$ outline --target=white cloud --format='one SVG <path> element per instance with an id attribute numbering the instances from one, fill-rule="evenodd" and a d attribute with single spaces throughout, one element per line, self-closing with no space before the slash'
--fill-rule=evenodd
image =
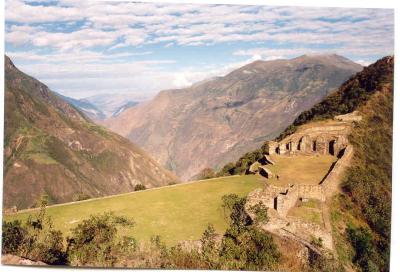
<path id="1" fill-rule="evenodd" d="M 372 56 L 393 54 L 394 37 L 393 10 L 283 7 L 219 5 L 162 4 L 150 3 L 62 0 L 52 6 L 34 6 L 30 3 L 19 0 L 7 0 L 6 5 L 6 27 L 5 42 L 12 50 L 9 54 L 25 71 L 49 83 L 54 89 L 71 93 L 80 92 L 141 90 L 151 92 L 161 89 L 183 87 L 208 77 L 223 75 L 240 66 L 256 60 L 269 60 L 313 53 L 335 53 L 347 56 L 351 55 L 361 63 L 368 63 Z M 251 44 L 255 48 L 233 51 L 233 58 L 222 63 L 207 64 L 200 67 L 189 64 L 171 71 L 165 68 L 175 60 L 156 60 L 138 61 L 137 57 L 152 54 L 143 48 L 162 44 L 168 48 L 176 45 L 187 46 L 201 46 L 236 42 Z M 281 46 L 280 50 L 264 44 Z M 263 43 L 260 47 L 254 43 Z M 113 53 L 124 51 L 129 53 Z"/>
<path id="2" fill-rule="evenodd" d="M 5 12 L 7 21 L 25 23 L 49 22 L 58 21 L 64 21 L 77 20 L 82 17 L 80 10 L 74 7 L 44 6 L 43 5 L 37 6 L 26 4 L 22 1 L 18 0 L 8 0 L 6 3 L 6 8 Z"/>
<path id="3" fill-rule="evenodd" d="M 372 62 L 373 61 L 361 60 L 356 60 L 355 62 L 363 66 L 367 66 L 371 64 Z"/>
<path id="4" fill-rule="evenodd" d="M 89 4 L 85 1 L 61 1 L 64 6 L 42 7 L 31 6 L 20 1 L 7 1 L 6 20 L 10 22 L 28 23 L 33 22 L 54 22 L 66 20 L 86 20 L 86 27 L 90 26 L 95 33 L 101 33 L 105 27 L 113 30 L 108 32 L 110 39 L 122 38 L 126 41 L 116 47 L 132 46 L 162 42 L 171 42 L 184 45 L 198 45 L 240 41 L 264 41 L 318 43 L 334 42 L 338 44 L 355 42 L 360 44 L 373 41 L 377 44 L 394 44 L 387 34 L 389 30 L 393 32 L 393 10 L 320 8 L 260 7 L 216 5 L 183 5 L 123 2 L 93 2 Z M 87 40 L 95 40 L 91 42 L 87 41 L 73 45 L 87 48 L 90 43 L 100 44 L 96 36 L 87 35 Z M 71 38 L 80 38 L 66 33 L 59 33 L 55 37 L 67 40 Z M 42 41 L 43 37 L 34 44 L 38 46 L 47 46 L 50 44 Z M 18 38 L 8 38 L 9 42 L 19 43 Z M 11 32 L 6 35 L 18 36 Z"/>

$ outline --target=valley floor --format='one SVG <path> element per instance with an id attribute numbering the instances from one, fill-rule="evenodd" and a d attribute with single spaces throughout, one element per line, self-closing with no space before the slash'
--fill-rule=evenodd
<path id="1" fill-rule="evenodd" d="M 48 207 L 46 212 L 53 220 L 55 229 L 61 230 L 65 236 L 69 234 L 70 229 L 76 226 L 83 220 L 94 214 L 100 214 L 106 212 L 113 212 L 117 215 L 123 215 L 135 220 L 135 226 L 125 233 L 143 241 L 148 240 L 154 235 L 160 235 L 162 240 L 171 245 L 184 240 L 195 240 L 199 239 L 209 223 L 213 224 L 217 232 L 221 234 L 225 231 L 227 224 L 223 213 L 221 197 L 227 194 L 236 194 L 243 197 L 255 189 L 261 187 L 265 181 L 262 177 L 251 175 L 247 176 L 232 176 L 164 187 L 87 201 Z M 32 210 L 11 215 L 5 217 L 6 221 L 15 219 L 24 220 L 31 214 L 37 211 Z"/>

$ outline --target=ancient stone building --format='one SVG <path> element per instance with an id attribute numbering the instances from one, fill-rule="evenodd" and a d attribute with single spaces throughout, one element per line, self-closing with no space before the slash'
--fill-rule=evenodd
<path id="1" fill-rule="evenodd" d="M 269 155 L 274 154 L 284 155 L 307 154 L 317 153 L 318 154 L 330 154 L 336 156 L 348 145 L 347 136 L 351 127 L 347 123 L 342 125 L 323 126 L 311 127 L 295 133 L 287 137 L 278 143 L 278 142 L 269 141 L 266 148 Z"/>
<path id="2" fill-rule="evenodd" d="M 336 192 L 339 186 L 341 175 L 349 164 L 353 153 L 353 149 L 348 140 L 348 136 L 354 123 L 360 121 L 362 117 L 355 113 L 338 116 L 332 120 L 322 123 L 317 123 L 300 127 L 298 131 L 288 136 L 279 142 L 270 141 L 265 144 L 264 148 L 267 154 L 261 159 L 251 166 L 249 173 L 254 173 L 258 172 L 267 178 L 276 175 L 268 169 L 268 165 L 275 164 L 269 155 L 294 156 L 302 154 L 305 155 L 331 155 L 339 158 L 320 183 L 315 185 L 303 184 L 290 185 L 286 187 L 273 186 L 267 183 L 263 189 L 258 189 L 250 193 L 248 197 L 248 201 L 249 205 L 260 202 L 270 209 L 271 220 L 267 225 L 268 230 L 277 234 L 282 233 L 289 232 L 293 235 L 306 239 L 312 237 L 322 237 L 324 246 L 328 248 L 332 248 L 332 239 L 329 220 L 329 215 L 324 222 L 325 228 L 311 223 L 301 223 L 292 218 L 287 217 L 289 210 L 294 207 L 299 199 L 317 199 L 323 203 Z"/>

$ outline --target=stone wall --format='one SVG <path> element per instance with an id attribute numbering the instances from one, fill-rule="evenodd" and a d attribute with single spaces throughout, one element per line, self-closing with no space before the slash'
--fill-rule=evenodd
<path id="1" fill-rule="evenodd" d="M 279 142 L 269 141 L 266 145 L 266 149 L 268 154 L 292 155 L 305 153 L 310 154 L 314 153 L 321 154 L 329 154 L 337 156 L 342 149 L 346 147 L 348 143 L 347 136 L 350 132 L 351 126 L 349 123 L 343 123 L 339 122 L 340 125 L 323 126 L 319 126 L 308 128 L 290 135 L 281 141 Z"/>
<path id="2" fill-rule="evenodd" d="M 298 198 L 311 198 L 316 199 L 321 201 L 325 201 L 325 196 L 323 188 L 319 185 L 314 185 L 302 184 L 297 186 Z"/>
<path id="3" fill-rule="evenodd" d="M 265 185 L 267 186 L 263 189 L 258 189 L 252 192 L 248 195 L 248 199 L 251 206 L 259 202 L 261 202 L 267 207 L 274 210 L 281 216 L 286 216 L 290 208 L 294 206 L 298 198 L 298 189 L 296 185 L 293 185 L 289 187 L 281 187 L 269 185 Z"/>
<path id="4" fill-rule="evenodd" d="M 325 179 L 321 182 L 321 186 L 324 192 L 326 198 L 328 198 L 334 195 L 337 191 L 340 184 L 341 178 L 346 167 L 350 166 L 349 165 L 354 151 L 352 145 L 348 145 L 344 150 L 344 152 L 342 156 L 335 164 L 333 168 L 328 174 Z"/>
<path id="5" fill-rule="evenodd" d="M 289 223 L 284 226 L 283 229 L 290 232 L 294 233 L 300 238 L 305 240 L 310 241 L 314 238 L 319 239 L 317 238 L 322 238 L 322 245 L 326 248 L 333 249 L 333 241 L 331 233 L 323 226 L 314 223 L 308 222 L 304 222 L 297 218 L 289 216 L 288 219 Z"/>
<path id="6" fill-rule="evenodd" d="M 274 201 L 276 201 L 276 209 L 279 215 L 284 216 L 286 216 L 289 211 L 295 204 L 298 199 L 297 186 L 293 186 L 283 193 L 279 193 Z"/>

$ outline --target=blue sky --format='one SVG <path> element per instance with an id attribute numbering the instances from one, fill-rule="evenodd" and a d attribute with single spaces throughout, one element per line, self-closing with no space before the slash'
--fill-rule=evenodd
<path id="1" fill-rule="evenodd" d="M 231 5 L 159 4 L 153 3 L 82 1 L 78 0 L 38 1 L 7 0 L 5 32 L 6 52 L 20 69 L 44 82 L 53 90 L 69 96 L 79 98 L 105 93 L 127 93 L 139 99 L 147 99 L 163 89 L 180 88 L 210 77 L 219 76 L 254 60 L 270 60 L 280 58 L 291 58 L 305 54 L 337 53 L 364 65 L 368 64 L 384 56 L 393 54 L 394 38 L 394 10 L 385 9 L 314 8 Z"/>

